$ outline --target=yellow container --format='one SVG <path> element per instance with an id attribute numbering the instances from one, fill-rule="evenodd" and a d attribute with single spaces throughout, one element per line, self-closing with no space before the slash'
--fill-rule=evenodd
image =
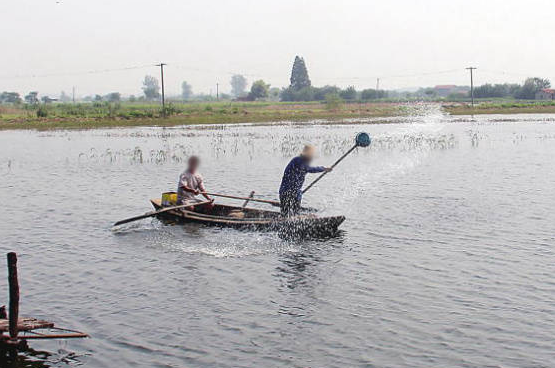
<path id="1" fill-rule="evenodd" d="M 177 193 L 175 192 L 164 192 L 166 193 L 162 193 L 162 206 L 172 206 L 177 204 Z"/>

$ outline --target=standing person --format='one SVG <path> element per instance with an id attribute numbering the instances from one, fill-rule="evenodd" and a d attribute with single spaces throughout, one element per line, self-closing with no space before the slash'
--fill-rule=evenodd
<path id="1" fill-rule="evenodd" d="M 298 214 L 300 210 L 302 198 L 302 188 L 307 173 L 316 173 L 333 170 L 330 168 L 319 166 L 315 167 L 309 166 L 316 154 L 316 148 L 311 145 L 306 145 L 300 155 L 292 159 L 286 167 L 284 172 L 279 192 L 281 212 L 283 216 L 292 216 Z"/>
<path id="2" fill-rule="evenodd" d="M 177 196 L 178 204 L 186 204 L 189 202 L 200 202 L 196 197 L 197 195 L 201 194 L 208 200 L 214 201 L 205 193 L 206 191 L 201 174 L 197 171 L 200 165 L 200 159 L 196 156 L 191 156 L 188 160 L 188 168 L 180 175 L 177 190 Z"/>

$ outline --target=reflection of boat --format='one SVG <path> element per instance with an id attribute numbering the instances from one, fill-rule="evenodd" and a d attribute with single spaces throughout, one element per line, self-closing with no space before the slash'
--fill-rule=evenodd
<path id="1" fill-rule="evenodd" d="M 205 211 L 192 211 L 181 209 L 172 210 L 159 214 L 158 217 L 168 220 L 179 222 L 191 222 L 214 226 L 267 231 L 277 231 L 289 236 L 298 236 L 302 237 L 306 236 L 317 237 L 334 235 L 345 218 L 344 216 L 319 217 L 312 214 L 308 215 L 300 215 L 292 217 L 283 217 L 279 212 L 225 205 L 215 204 L 209 212 Z M 160 199 L 152 199 L 151 202 L 155 209 L 159 210 L 163 208 L 162 203 Z"/>

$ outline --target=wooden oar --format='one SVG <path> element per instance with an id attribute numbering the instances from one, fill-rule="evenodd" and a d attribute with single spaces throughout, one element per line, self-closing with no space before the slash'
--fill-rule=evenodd
<path id="1" fill-rule="evenodd" d="M 195 207 L 200 205 L 204 205 L 212 203 L 212 201 L 205 201 L 201 202 L 187 204 L 174 206 L 170 207 L 166 207 L 162 209 L 154 211 L 149 212 L 145 214 L 126 219 L 117 222 L 112 226 L 117 226 L 142 219 L 155 216 L 162 213 L 183 208 L 191 207 Z"/>
<path id="2" fill-rule="evenodd" d="M 200 193 L 206 195 L 226 198 L 249 201 L 264 203 L 269 204 L 275 207 L 281 207 L 280 201 L 270 200 L 258 199 L 249 197 L 245 197 L 228 195 L 216 193 L 212 193 L 204 192 L 205 193 Z M 317 212 L 318 210 L 314 208 L 310 207 L 301 207 L 301 211 L 312 212 Z"/>
<path id="3" fill-rule="evenodd" d="M 223 194 L 215 193 L 211 193 L 205 192 L 200 194 L 202 194 L 219 197 L 234 199 L 241 200 L 248 200 L 250 201 L 263 203 L 270 204 L 274 206 L 280 207 L 280 203 L 279 201 L 269 200 L 259 199 L 247 197 L 235 196 Z"/>
<path id="4" fill-rule="evenodd" d="M 354 150 L 359 147 L 366 147 L 370 145 L 371 139 L 368 134 L 364 133 L 358 133 L 355 139 L 355 145 L 351 148 L 332 165 L 329 169 L 333 169 L 336 166 Z M 313 186 L 326 175 L 330 171 L 325 171 L 304 189 L 302 191 L 303 194 L 309 190 Z"/>

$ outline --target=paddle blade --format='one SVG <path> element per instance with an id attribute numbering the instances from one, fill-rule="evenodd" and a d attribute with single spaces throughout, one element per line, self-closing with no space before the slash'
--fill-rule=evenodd
<path id="1" fill-rule="evenodd" d="M 159 214 L 170 211 L 184 208 L 193 207 L 210 204 L 214 201 L 205 201 L 203 202 L 189 203 L 181 205 L 166 207 L 159 210 L 146 213 L 147 214 L 137 216 L 116 222 L 113 226 L 117 226 L 123 224 L 158 215 Z"/>
<path id="2" fill-rule="evenodd" d="M 150 212 L 143 215 L 137 216 L 119 221 L 114 224 L 113 226 L 118 226 L 127 223 L 150 217 L 154 216 L 159 213 L 156 211 L 152 212 Z"/>

